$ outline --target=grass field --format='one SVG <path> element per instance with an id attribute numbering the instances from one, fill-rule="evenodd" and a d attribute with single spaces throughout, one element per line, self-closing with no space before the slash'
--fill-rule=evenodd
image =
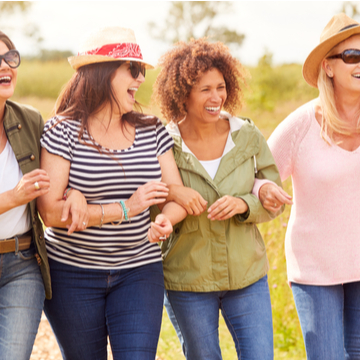
<path id="1" fill-rule="evenodd" d="M 291 292 L 286 279 L 286 265 L 284 253 L 284 240 L 290 211 L 288 207 L 280 217 L 271 222 L 258 225 L 265 241 L 270 265 L 270 270 L 268 274 L 273 312 L 275 359 L 301 360 L 306 358 L 301 332 Z M 307 101 L 316 96 L 316 92 L 304 85 L 298 64 L 281 68 L 272 68 L 266 72 L 261 68 L 250 69 L 253 77 L 249 82 L 249 90 L 244 94 L 248 105 L 243 108 L 241 115 L 252 118 L 267 139 L 275 128 L 288 114 Z M 67 62 L 54 63 L 24 62 L 19 69 L 18 82 L 14 100 L 32 105 L 40 110 L 45 120 L 49 118 L 54 106 L 55 100 L 61 88 L 72 75 L 73 72 Z M 184 359 L 180 347 L 179 342 L 165 312 L 164 316 L 158 350 L 158 358 L 162 360 L 173 360 Z M 236 354 L 231 336 L 222 318 L 220 318 L 220 326 L 219 330 L 221 347 L 224 360 L 232 360 L 236 358 Z M 137 95 L 137 100 L 144 104 L 149 104 L 152 84 L 156 76 L 156 71 L 149 71 L 145 82 Z M 151 107 L 144 110 L 159 116 L 160 114 L 156 107 Z M 291 193 L 291 183 L 288 179 L 284 184 L 285 190 Z"/>

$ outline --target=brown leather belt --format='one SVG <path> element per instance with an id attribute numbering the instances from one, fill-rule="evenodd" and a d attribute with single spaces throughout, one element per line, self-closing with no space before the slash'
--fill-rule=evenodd
<path id="1" fill-rule="evenodd" d="M 30 229 L 28 232 L 22 235 L 16 236 L 16 237 L 9 239 L 0 240 L 0 254 L 12 252 L 16 252 L 16 240 L 15 238 L 17 237 L 18 241 L 18 249 L 19 251 L 28 249 L 30 248 L 32 236 L 31 235 L 32 231 Z"/>

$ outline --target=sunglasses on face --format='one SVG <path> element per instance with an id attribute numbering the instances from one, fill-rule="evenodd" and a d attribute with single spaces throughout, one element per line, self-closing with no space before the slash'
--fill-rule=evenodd
<path id="1" fill-rule="evenodd" d="M 344 50 L 342 53 L 330 56 L 326 59 L 337 59 L 337 58 L 341 59 L 347 64 L 355 64 L 360 62 L 360 50 L 356 49 L 346 49 L 348 50 Z"/>
<path id="2" fill-rule="evenodd" d="M 143 64 L 136 62 L 130 61 L 130 70 L 132 77 L 136 80 L 138 77 L 140 73 L 145 77 L 146 71 L 145 67 Z"/>
<path id="3" fill-rule="evenodd" d="M 20 55 L 18 51 L 16 50 L 11 50 L 2 55 L 0 55 L 0 67 L 1 65 L 2 60 L 4 60 L 7 65 L 11 68 L 17 68 L 20 64 Z"/>

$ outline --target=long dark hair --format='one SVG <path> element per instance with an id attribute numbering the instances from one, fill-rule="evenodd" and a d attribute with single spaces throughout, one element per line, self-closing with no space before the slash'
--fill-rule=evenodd
<path id="1" fill-rule="evenodd" d="M 116 98 L 111 83 L 115 72 L 123 63 L 121 60 L 114 62 L 107 62 L 91 64 L 80 67 L 65 86 L 58 98 L 55 106 L 54 115 L 60 116 L 66 119 L 73 119 L 82 121 L 79 133 L 79 141 L 83 136 L 85 127 L 89 134 L 88 120 L 90 116 L 96 113 L 108 104 L 110 104 L 111 114 L 115 106 L 119 110 L 119 114 L 121 114 L 120 104 Z M 142 114 L 142 110 L 140 104 L 136 102 L 134 107 L 139 111 L 132 111 L 123 115 L 119 115 L 119 119 L 132 126 L 138 127 L 142 127 L 155 124 L 158 118 Z M 100 152 L 100 147 L 93 143 L 93 144 Z M 63 121 L 59 119 L 59 122 Z"/>
<path id="2" fill-rule="evenodd" d="M 9 50 L 15 50 L 16 48 L 14 44 L 6 34 L 1 31 L 0 32 L 0 41 L 1 41 L 7 46 Z"/>

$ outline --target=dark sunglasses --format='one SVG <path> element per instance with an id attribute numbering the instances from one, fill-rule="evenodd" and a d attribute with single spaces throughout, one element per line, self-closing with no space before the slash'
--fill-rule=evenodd
<path id="1" fill-rule="evenodd" d="M 355 64 L 360 62 L 360 50 L 356 49 L 346 49 L 348 50 L 344 50 L 342 53 L 330 56 L 326 59 L 334 59 L 339 58 L 343 60 L 345 64 Z"/>
<path id="2" fill-rule="evenodd" d="M 130 61 L 130 70 L 132 77 L 136 80 L 138 77 L 140 73 L 145 77 L 146 71 L 145 66 L 142 64 L 138 62 L 136 62 Z"/>
<path id="3" fill-rule="evenodd" d="M 1 65 L 2 60 L 4 60 L 7 65 L 11 68 L 17 68 L 20 64 L 20 55 L 18 51 L 16 50 L 11 50 L 2 55 L 0 55 L 0 67 Z"/>

